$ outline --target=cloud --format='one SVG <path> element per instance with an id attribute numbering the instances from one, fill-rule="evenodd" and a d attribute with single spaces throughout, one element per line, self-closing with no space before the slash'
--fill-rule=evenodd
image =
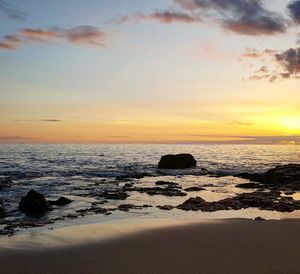
<path id="1" fill-rule="evenodd" d="M 266 57 L 273 56 L 277 51 L 269 49 L 267 49 L 263 51 L 259 51 L 255 49 L 247 48 L 245 53 L 243 53 L 240 57 L 240 59 L 246 59 L 244 58 L 255 59 L 260 59 Z"/>
<path id="2" fill-rule="evenodd" d="M 16 136 L 0 136 L 0 143 L 5 144 L 22 143 L 33 143 L 38 141 L 40 139 L 28 137 Z"/>
<path id="3" fill-rule="evenodd" d="M 233 32 L 246 35 L 252 35 L 256 36 L 261 35 L 272 35 L 278 33 L 282 33 L 286 31 L 286 20 L 278 13 L 267 10 L 260 0 L 174 0 L 174 2 L 182 8 L 194 12 L 208 12 L 212 13 L 213 18 L 220 21 L 222 27 Z"/>
<path id="4" fill-rule="evenodd" d="M 5 1 L 4 0 L 0 0 L 0 11 L 10 18 L 16 20 L 20 20 L 24 21 L 26 18 L 25 13 L 18 10 L 18 9 L 13 6 L 9 4 Z"/>
<path id="5" fill-rule="evenodd" d="M 68 29 L 56 28 L 40 29 L 28 28 L 19 30 L 16 34 L 4 36 L 0 42 L 0 49 L 14 50 L 23 44 L 34 42 L 47 43 L 55 41 L 66 41 L 72 44 L 101 47 L 105 46 L 107 35 L 103 32 L 97 28 L 92 26 L 79 26 L 74 28 Z"/>
<path id="6" fill-rule="evenodd" d="M 0 49 L 14 50 L 18 48 L 21 45 L 22 41 L 21 39 L 14 35 L 5 35 L 0 42 Z"/>
<path id="7" fill-rule="evenodd" d="M 252 122 L 236 121 L 231 121 L 233 122 L 228 123 L 229 125 L 236 126 L 241 126 L 250 127 L 254 125 L 254 123 Z"/>
<path id="8" fill-rule="evenodd" d="M 197 23 L 202 22 L 202 20 L 198 15 L 194 15 L 186 13 L 173 10 L 168 10 L 166 11 L 158 11 L 154 13 L 146 15 L 146 14 L 139 13 L 123 16 L 122 16 L 115 21 L 118 23 L 124 23 L 132 21 L 137 22 L 137 21 L 148 20 L 153 20 L 163 24 L 180 23 Z"/>
<path id="9" fill-rule="evenodd" d="M 39 119 L 35 120 L 12 120 L 15 122 L 63 122 L 63 120 L 55 119 Z"/>
<path id="10" fill-rule="evenodd" d="M 261 80 L 265 79 L 273 82 L 280 80 L 293 79 L 300 79 L 300 48 L 291 48 L 282 52 L 281 52 L 268 49 L 263 51 L 251 50 L 253 51 L 248 50 L 246 53 L 241 56 L 241 59 L 250 58 L 260 59 L 262 61 L 263 65 L 257 70 L 254 73 L 249 79 L 252 80 Z"/>
<path id="11" fill-rule="evenodd" d="M 275 144 L 296 145 L 300 145 L 300 136 L 250 136 L 252 135 L 247 136 L 227 135 L 221 135 L 223 136 L 215 135 L 191 135 L 194 137 L 203 137 L 220 138 L 220 140 L 216 140 L 210 141 L 209 140 L 197 141 L 192 142 L 192 143 L 209 144 Z M 222 138 L 226 138 L 227 140 L 223 140 L 222 139 Z M 231 141 L 227 139 L 232 139 Z"/>
<path id="12" fill-rule="evenodd" d="M 300 74 L 300 48 L 291 48 L 287 50 L 280 54 L 275 55 L 277 63 L 282 67 L 283 71 L 283 77 L 288 78 L 292 76 L 296 76 Z"/>
<path id="13" fill-rule="evenodd" d="M 298 0 L 296 1 L 292 1 L 287 7 L 289 11 L 291 16 L 295 23 L 300 24 L 300 1 Z"/>

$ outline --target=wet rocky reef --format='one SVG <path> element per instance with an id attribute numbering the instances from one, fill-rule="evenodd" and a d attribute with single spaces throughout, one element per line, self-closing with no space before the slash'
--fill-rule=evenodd
<path id="1" fill-rule="evenodd" d="M 139 193 L 151 196 L 178 197 L 185 197 L 190 193 L 195 194 L 195 198 L 190 196 L 183 203 L 176 205 L 158 205 L 157 208 L 164 211 L 168 210 L 177 209 L 185 211 L 193 211 L 212 212 L 222 210 L 238 210 L 248 208 L 256 208 L 261 210 L 265 210 L 283 212 L 292 212 L 296 210 L 300 210 L 300 201 L 294 199 L 290 195 L 300 190 L 300 164 L 289 164 L 287 165 L 277 166 L 264 173 L 252 173 L 230 174 L 233 176 L 249 180 L 247 183 L 239 184 L 235 187 L 242 189 L 253 190 L 252 192 L 240 193 L 233 197 L 211 202 L 205 201 L 201 196 L 201 192 L 205 191 L 205 187 L 195 186 L 191 186 L 184 188 L 178 183 L 167 181 L 156 181 L 154 186 L 143 186 L 139 185 L 139 180 L 145 176 L 149 176 L 147 173 L 115 178 L 118 187 L 110 188 L 109 187 L 98 194 L 102 201 L 92 203 L 89 208 L 76 210 L 75 213 L 67 214 L 55 219 L 48 219 L 44 217 L 47 212 L 59 207 L 63 210 L 66 205 L 72 203 L 72 200 L 62 196 L 55 200 L 48 199 L 38 192 L 32 189 L 19 201 L 18 210 L 24 214 L 24 218 L 13 221 L 6 219 L 7 215 L 4 204 L 0 201 L 0 224 L 5 225 L 0 231 L 0 234 L 12 235 L 18 228 L 36 227 L 55 222 L 60 219 L 70 219 L 91 214 L 99 214 L 108 215 L 117 210 L 125 212 L 153 207 L 151 204 L 137 205 L 126 202 L 132 193 Z M 179 166 L 186 168 L 192 167 L 197 163 L 187 154 L 181 154 L 179 156 L 163 158 L 168 167 L 172 169 Z M 13 183 L 9 178 L 0 178 L 0 191 L 5 188 L 9 188 Z M 122 204 L 111 206 L 111 201 L 126 201 Z M 208 170 L 208 176 L 213 176 L 216 174 L 209 174 Z M 102 206 L 106 204 L 110 206 Z"/>

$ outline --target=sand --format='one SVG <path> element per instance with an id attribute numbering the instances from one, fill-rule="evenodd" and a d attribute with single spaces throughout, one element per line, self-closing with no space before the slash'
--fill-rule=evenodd
<path id="1" fill-rule="evenodd" d="M 300 220 L 264 221 L 239 220 L 205 221 L 196 222 L 179 220 L 175 221 L 148 220 L 149 221 L 115 223 L 79 226 L 35 233 L 28 235 L 15 236 L 10 238 L 0 237 L 0 273 L 44 273 L 123 273 L 152 273 L 273 273 L 300 273 Z"/>

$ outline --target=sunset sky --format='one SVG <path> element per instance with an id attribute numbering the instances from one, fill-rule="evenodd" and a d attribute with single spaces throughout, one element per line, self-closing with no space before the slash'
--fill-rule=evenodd
<path id="1" fill-rule="evenodd" d="M 296 143 L 300 142 L 300 1 L 281 0 L 87 0 L 0 0 L 0 143 Z"/>

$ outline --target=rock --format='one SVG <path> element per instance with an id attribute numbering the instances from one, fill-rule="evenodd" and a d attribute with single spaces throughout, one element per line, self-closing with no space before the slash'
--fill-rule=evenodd
<path id="1" fill-rule="evenodd" d="M 287 164 L 289 165 L 277 166 L 275 168 L 268 171 L 264 174 L 265 180 L 264 178 L 264 183 L 267 184 L 278 184 L 282 185 L 287 184 L 300 184 L 300 164 Z"/>
<path id="2" fill-rule="evenodd" d="M 254 182 L 259 182 L 263 183 L 265 178 L 265 175 L 260 173 L 251 173 L 245 172 L 243 173 L 242 173 L 235 175 L 234 176 L 245 179 L 247 179 Z"/>
<path id="3" fill-rule="evenodd" d="M 145 193 L 151 196 L 157 195 L 170 196 L 168 197 L 177 196 L 184 196 L 188 195 L 180 190 L 180 189 L 172 187 L 160 188 L 162 187 L 136 187 L 131 189 L 132 191 L 136 191 L 140 193 Z"/>
<path id="4" fill-rule="evenodd" d="M 263 210 L 272 210 L 282 212 L 291 212 L 295 210 L 300 210 L 300 201 L 296 201 L 291 197 L 281 197 L 280 192 L 276 191 L 264 192 L 258 191 L 250 193 L 243 193 L 231 198 L 229 198 L 214 202 L 207 202 L 203 199 L 201 197 L 191 198 L 187 200 L 182 204 L 177 206 L 178 209 L 196 211 L 200 210 L 206 212 L 211 212 L 221 210 L 238 210 L 248 208 L 257 208 Z"/>
<path id="5" fill-rule="evenodd" d="M 197 163 L 193 156 L 190 154 L 180 154 L 174 155 L 168 154 L 170 155 L 166 155 L 162 156 L 158 164 L 158 168 L 165 169 L 182 169 L 186 168 L 195 167 Z"/>
<path id="6" fill-rule="evenodd" d="M 174 206 L 168 205 L 164 205 L 162 206 L 157 206 L 158 209 L 159 207 L 159 209 L 168 211 L 174 209 Z"/>
<path id="7" fill-rule="evenodd" d="M 124 200 L 128 197 L 129 197 L 128 193 L 126 191 L 120 190 L 109 190 L 105 191 L 102 195 L 105 199 L 118 200 Z"/>
<path id="8" fill-rule="evenodd" d="M 189 187 L 184 189 L 185 191 L 190 192 L 202 191 L 206 189 L 205 188 L 194 186 L 193 187 Z"/>
<path id="9" fill-rule="evenodd" d="M 73 201 L 69 199 L 64 197 L 61 197 L 55 201 L 49 201 L 48 200 L 49 204 L 59 206 L 63 206 L 71 203 Z"/>
<path id="10" fill-rule="evenodd" d="M 276 166 L 275 168 L 271 169 L 264 173 L 243 173 L 236 175 L 238 177 L 265 184 L 274 185 L 295 185 L 295 184 L 299 185 L 300 183 L 300 164 L 287 164 L 289 165 Z"/>
<path id="11" fill-rule="evenodd" d="M 149 205 L 136 206 L 138 205 L 128 204 L 121 204 L 123 205 L 119 205 L 118 208 L 119 210 L 127 212 L 128 211 L 131 209 L 141 209 L 149 207 L 153 207 Z"/>
<path id="12" fill-rule="evenodd" d="M 30 190 L 21 200 L 19 204 L 19 209 L 21 212 L 28 213 L 44 213 L 48 211 L 52 210 L 52 208 L 43 195 L 39 193 L 34 190 Z"/>
<path id="13" fill-rule="evenodd" d="M 12 181 L 8 178 L 1 177 L 0 180 L 0 189 L 1 191 L 4 187 L 8 187 L 12 185 Z"/>
<path id="14" fill-rule="evenodd" d="M 256 183 L 241 183 L 243 184 L 239 184 L 235 186 L 236 188 L 249 189 L 259 189 L 264 188 L 264 186 L 260 184 Z"/>
<path id="15" fill-rule="evenodd" d="M 158 181 L 154 184 L 160 186 L 166 186 L 170 188 L 181 188 L 179 189 L 183 188 L 177 183 L 164 181 Z"/>
<path id="16" fill-rule="evenodd" d="M 260 217 L 257 217 L 253 220 L 258 221 L 265 221 L 266 219 L 259 216 Z"/>
<path id="17" fill-rule="evenodd" d="M 128 188 L 133 187 L 133 184 L 131 183 L 126 183 L 124 186 L 124 188 Z"/>
<path id="18" fill-rule="evenodd" d="M 4 218 L 5 216 L 5 210 L 1 202 L 0 205 L 0 218 Z"/>
<path id="19" fill-rule="evenodd" d="M 149 176 L 149 177 L 153 175 L 146 173 L 131 173 L 133 174 L 121 175 L 116 177 L 115 179 L 119 181 L 122 180 L 126 180 L 124 181 L 128 180 L 137 179 L 141 179 L 145 177 Z"/>
<path id="20" fill-rule="evenodd" d="M 283 194 L 288 195 L 293 195 L 297 192 L 293 191 L 287 191 Z"/>

